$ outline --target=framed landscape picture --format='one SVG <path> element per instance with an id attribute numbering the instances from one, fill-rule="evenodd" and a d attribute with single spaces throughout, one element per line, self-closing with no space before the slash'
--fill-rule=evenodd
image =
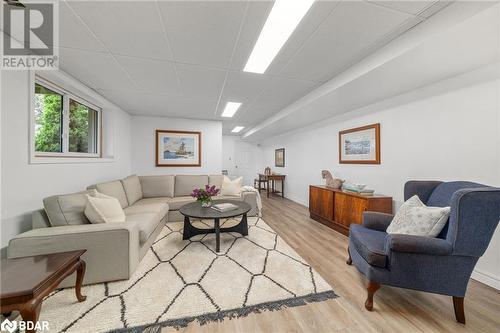
<path id="1" fill-rule="evenodd" d="M 339 163 L 349 164 L 380 164 L 380 124 L 373 124 L 365 126 L 342 131 L 339 132 Z"/>
<path id="2" fill-rule="evenodd" d="M 285 165 L 285 148 L 275 149 L 275 166 L 278 167 L 284 167 Z"/>
<path id="3" fill-rule="evenodd" d="M 156 167 L 194 167 L 201 166 L 201 132 L 182 131 L 170 130 L 156 130 Z"/>

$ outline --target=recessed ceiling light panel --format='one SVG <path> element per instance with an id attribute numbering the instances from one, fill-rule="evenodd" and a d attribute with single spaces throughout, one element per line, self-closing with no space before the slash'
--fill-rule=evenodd
<path id="1" fill-rule="evenodd" d="M 231 132 L 234 133 L 238 133 L 245 128 L 242 126 L 235 126 Z"/>
<path id="2" fill-rule="evenodd" d="M 223 117 L 233 117 L 241 105 L 243 103 L 235 102 L 228 102 L 225 107 L 224 110 L 221 115 Z"/>
<path id="3" fill-rule="evenodd" d="M 244 70 L 245 72 L 264 73 L 275 57 L 313 4 L 315 0 L 276 0 L 262 30 L 258 39 L 246 64 Z"/>

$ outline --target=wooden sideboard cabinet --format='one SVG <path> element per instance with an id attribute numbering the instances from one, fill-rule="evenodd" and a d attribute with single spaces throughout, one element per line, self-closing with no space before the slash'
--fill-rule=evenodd
<path id="1" fill-rule="evenodd" d="M 362 215 L 364 211 L 373 211 L 392 214 L 392 197 L 385 196 L 376 194 L 368 196 L 358 194 L 330 188 L 318 185 L 311 185 L 309 191 L 309 209 L 311 218 L 326 225 L 343 234 L 348 235 L 349 231 L 349 225 L 353 223 L 362 224 Z"/>

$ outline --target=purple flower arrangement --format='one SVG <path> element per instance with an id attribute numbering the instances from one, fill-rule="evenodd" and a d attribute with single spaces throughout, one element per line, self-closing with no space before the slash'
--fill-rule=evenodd
<path id="1" fill-rule="evenodd" d="M 201 202 L 202 206 L 205 207 L 211 207 L 212 197 L 215 196 L 220 193 L 220 189 L 217 189 L 215 185 L 211 186 L 207 185 L 206 184 L 205 189 L 199 188 L 194 189 L 192 193 L 191 192 L 191 196 L 197 199 L 197 201 Z"/>

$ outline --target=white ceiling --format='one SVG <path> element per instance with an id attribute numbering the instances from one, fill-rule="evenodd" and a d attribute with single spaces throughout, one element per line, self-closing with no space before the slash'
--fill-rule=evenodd
<path id="1" fill-rule="evenodd" d="M 244 103 L 233 119 L 223 119 L 224 132 L 228 133 L 235 125 L 242 125 L 248 129 L 260 123 L 412 27 L 422 22 L 447 4 L 441 1 L 317 1 L 312 7 L 273 62 L 265 74 L 246 73 L 242 70 L 272 6 L 272 1 L 259 1 L 66 1 L 60 3 L 60 67 L 133 115 L 156 115 L 221 120 L 220 114 L 228 100 Z"/>

